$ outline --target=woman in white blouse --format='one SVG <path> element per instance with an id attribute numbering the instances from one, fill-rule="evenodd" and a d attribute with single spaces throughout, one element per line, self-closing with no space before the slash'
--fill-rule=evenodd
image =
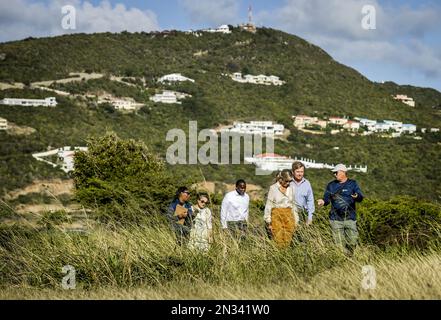
<path id="1" fill-rule="evenodd" d="M 207 207 L 208 201 L 208 196 L 205 194 L 199 194 L 198 197 L 196 206 L 193 206 L 193 226 L 190 233 L 190 239 L 188 245 L 190 249 L 197 249 L 203 251 L 208 251 L 212 242 L 212 215 L 211 210 Z"/>
<path id="2" fill-rule="evenodd" d="M 294 232 L 299 221 L 299 217 L 295 203 L 295 190 L 290 184 L 292 180 L 292 175 L 291 170 L 284 170 L 279 172 L 276 178 L 276 183 L 271 186 L 269 190 L 264 213 L 264 219 L 272 237 L 280 247 L 286 247 L 291 243 Z"/>

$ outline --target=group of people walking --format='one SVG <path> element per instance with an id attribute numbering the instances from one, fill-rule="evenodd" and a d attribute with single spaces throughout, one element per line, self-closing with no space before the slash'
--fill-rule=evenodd
<path id="1" fill-rule="evenodd" d="M 283 170 L 277 174 L 274 184 L 270 186 L 266 201 L 263 217 L 268 235 L 280 247 L 286 247 L 290 245 L 297 229 L 311 225 L 315 211 L 315 204 L 313 191 L 310 183 L 305 177 L 305 165 L 301 162 L 297 161 L 292 164 L 292 169 Z M 322 199 L 317 200 L 317 205 L 321 207 L 331 205 L 329 216 L 331 229 L 335 243 L 347 252 L 351 252 L 355 247 L 358 239 L 358 232 L 356 222 L 356 202 L 361 202 L 364 196 L 356 181 L 348 178 L 346 165 L 339 164 L 331 170 L 335 178 L 327 185 Z M 187 246 L 192 249 L 208 251 L 213 240 L 212 213 L 208 207 L 209 201 L 208 194 L 201 193 L 197 195 L 196 205 L 189 204 L 190 192 L 187 187 L 182 187 L 177 190 L 175 198 L 170 205 L 166 214 L 175 232 L 178 244 Z M 235 189 L 224 196 L 221 207 L 220 218 L 221 228 L 239 241 L 244 239 L 247 235 L 250 197 L 246 192 L 247 185 L 243 179 L 236 181 Z"/>

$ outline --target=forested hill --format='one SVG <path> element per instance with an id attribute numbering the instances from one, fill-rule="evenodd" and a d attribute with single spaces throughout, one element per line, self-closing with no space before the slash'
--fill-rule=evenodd
<path id="1" fill-rule="evenodd" d="M 69 73 L 83 70 L 116 75 L 140 77 L 155 79 L 167 73 L 179 72 L 197 81 L 194 90 L 201 94 L 207 102 L 217 109 L 223 108 L 226 117 L 266 116 L 268 111 L 281 116 L 289 116 L 294 111 L 309 113 L 313 111 L 383 118 L 390 117 L 405 121 L 415 121 L 415 113 L 390 97 L 389 88 L 372 83 L 356 71 L 337 62 L 321 49 L 293 35 L 267 28 L 259 28 L 256 35 L 234 29 L 232 34 L 216 34 L 204 33 L 200 37 L 182 32 L 99 34 L 77 34 L 50 38 L 34 39 L 0 44 L 0 52 L 4 58 L 0 63 L 0 81 L 30 82 L 65 78 Z M 235 84 L 221 77 L 221 73 L 230 73 L 237 71 L 252 74 L 276 75 L 288 83 L 282 89 L 266 88 L 259 90 Z M 423 97 L 426 93 L 436 100 L 441 100 L 441 93 L 423 89 Z M 431 114 L 423 119 L 430 122 Z"/>
<path id="2" fill-rule="evenodd" d="M 288 141 L 275 144 L 277 152 L 290 156 L 302 156 L 328 163 L 342 162 L 369 166 L 369 175 L 359 176 L 371 194 L 387 197 L 389 193 L 398 194 L 410 193 L 436 199 L 441 196 L 440 169 L 441 147 L 437 136 L 429 136 L 421 141 L 406 138 L 388 139 L 373 137 L 352 137 L 348 135 L 324 136 L 309 135 L 293 129 L 291 117 L 298 114 L 324 116 L 343 116 L 395 120 L 428 128 L 441 128 L 441 93 L 432 89 L 398 86 L 391 83 L 380 84 L 372 82 L 355 70 L 339 63 L 323 50 L 296 36 L 269 28 L 258 28 L 256 35 L 233 27 L 233 34 L 205 33 L 194 34 L 181 32 L 75 34 L 49 38 L 28 39 L 0 44 L 0 83 L 20 82 L 28 85 L 36 81 L 66 79 L 71 72 L 99 73 L 106 75 L 99 79 L 78 82 L 52 84 L 53 88 L 76 94 L 108 92 L 116 96 L 131 97 L 147 106 L 133 114 L 123 114 L 74 97 L 63 97 L 50 92 L 29 88 L 0 90 L 0 97 L 40 97 L 56 96 L 59 103 L 56 109 L 0 106 L 0 116 L 18 125 L 32 127 L 37 131 L 29 136 L 12 136 L 0 131 L 0 178 L 5 189 L 22 186 L 38 177 L 60 174 L 31 159 L 30 153 L 64 145 L 84 145 L 86 138 L 113 130 L 122 137 L 140 139 L 163 156 L 168 145 L 164 138 L 170 128 L 188 128 L 188 120 L 197 120 L 200 128 L 209 128 L 235 120 L 270 120 L 282 123 L 292 131 Z M 253 168 L 205 166 L 206 179 L 233 181 L 239 174 L 264 185 L 269 181 L 252 176 Z M 263 86 L 235 82 L 226 75 L 233 73 L 275 75 L 287 83 L 282 86 Z M 182 105 L 155 104 L 148 99 L 155 93 L 167 88 L 191 94 L 192 98 L 184 100 Z M 196 81 L 169 86 L 158 83 L 157 78 L 170 73 L 180 73 Z M 414 109 L 393 99 L 392 94 L 406 94 L 415 98 L 417 105 Z M 309 171 L 318 188 L 330 178 L 317 171 Z M 112 81 L 112 76 L 126 77 L 133 85 Z M 198 173 L 198 169 L 186 167 L 182 169 Z"/>

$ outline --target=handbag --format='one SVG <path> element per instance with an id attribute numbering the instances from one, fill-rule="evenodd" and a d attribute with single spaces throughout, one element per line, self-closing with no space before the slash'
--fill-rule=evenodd
<path id="1" fill-rule="evenodd" d="M 186 214 L 187 212 L 188 214 L 188 209 L 179 204 L 176 207 L 175 212 L 175 216 L 177 216 L 179 220 L 178 221 L 179 224 L 183 225 L 185 222 L 185 217 L 181 218 L 181 216 Z"/>

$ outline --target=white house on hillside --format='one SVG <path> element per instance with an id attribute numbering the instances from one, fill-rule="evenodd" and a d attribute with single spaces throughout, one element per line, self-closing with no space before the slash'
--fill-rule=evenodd
<path id="1" fill-rule="evenodd" d="M 318 117 L 312 117 L 304 115 L 296 115 L 298 116 L 293 116 L 292 119 L 294 119 L 294 126 L 299 129 L 302 129 L 306 127 L 314 125 L 318 126 L 323 129 L 324 129 L 328 126 L 327 125 L 328 122 L 324 120 L 318 119 Z"/>
<path id="2" fill-rule="evenodd" d="M 206 29 L 201 31 L 205 32 L 214 33 L 219 33 L 230 34 L 233 32 L 230 29 L 228 25 L 222 25 L 216 29 Z"/>
<path id="3" fill-rule="evenodd" d="M 85 147 L 73 147 L 68 146 L 60 148 L 44 152 L 32 154 L 32 155 L 36 160 L 44 162 L 54 167 L 60 166 L 61 161 L 61 168 L 64 172 L 68 173 L 74 170 L 74 156 L 77 151 L 83 151 L 87 152 L 89 148 Z M 57 163 L 55 163 L 45 159 L 45 158 L 51 156 L 55 156 L 53 155 L 57 155 L 58 159 Z"/>
<path id="4" fill-rule="evenodd" d="M 343 126 L 344 129 L 351 131 L 358 131 L 360 128 L 360 123 L 356 121 L 348 120 Z"/>
<path id="5" fill-rule="evenodd" d="M 367 127 L 368 131 L 375 131 L 375 129 L 377 122 L 376 120 L 372 120 L 364 118 L 354 118 L 360 122 L 361 126 L 363 126 Z"/>
<path id="6" fill-rule="evenodd" d="M 29 99 L 9 98 L 5 98 L 1 100 L 0 99 L 0 104 L 7 105 L 31 106 L 37 107 L 38 106 L 53 107 L 57 106 L 56 98 L 54 97 L 47 97 L 49 98 L 41 99 Z"/>
<path id="7" fill-rule="evenodd" d="M 415 107 L 415 100 L 414 102 L 413 98 L 409 97 L 406 95 L 397 95 L 393 97 L 395 98 L 394 99 L 402 102 L 412 107 Z"/>
<path id="8" fill-rule="evenodd" d="M 243 76 L 242 73 L 238 72 L 232 74 L 231 77 L 233 81 L 244 83 L 260 84 L 267 85 L 273 85 L 280 86 L 284 84 L 286 83 L 280 79 L 279 77 L 272 75 L 268 76 L 264 75 L 256 75 L 258 76 L 251 75 L 247 75 Z"/>
<path id="9" fill-rule="evenodd" d="M 189 94 L 165 90 L 167 91 L 163 91 L 163 93 L 159 94 L 155 94 L 154 96 L 150 97 L 150 100 L 157 103 L 177 104 L 181 104 L 181 102 L 177 100 L 183 99 L 187 97 L 192 97 Z"/>
<path id="10" fill-rule="evenodd" d="M 396 132 L 401 133 L 402 131 L 403 123 L 401 122 L 389 120 L 384 120 L 383 122 L 390 125 L 391 129 L 395 130 Z"/>
<path id="11" fill-rule="evenodd" d="M 108 103 L 114 106 L 114 108 L 120 111 L 124 110 L 127 111 L 134 111 L 139 108 L 140 108 L 145 105 L 141 103 L 137 103 L 133 98 L 116 98 L 112 96 L 108 95 L 98 99 L 98 104 L 104 103 Z"/>
<path id="12" fill-rule="evenodd" d="M 392 130 L 392 126 L 390 124 L 382 122 L 377 122 L 377 124 L 375 126 L 375 131 L 380 132 L 388 132 L 391 128 Z"/>
<path id="13" fill-rule="evenodd" d="M 0 118 L 0 130 L 7 130 L 8 128 L 8 123 L 6 119 L 2 118 Z"/>
<path id="14" fill-rule="evenodd" d="M 181 75 L 180 73 L 176 73 L 172 74 L 166 75 L 162 77 L 157 81 L 162 83 L 169 82 L 182 82 L 186 81 L 195 82 L 195 80 L 189 78 Z"/>
<path id="15" fill-rule="evenodd" d="M 66 173 L 70 172 L 74 170 L 74 157 L 76 152 L 79 151 L 88 151 L 88 147 L 75 147 L 74 150 L 70 150 L 71 148 L 69 147 L 59 148 L 57 155 L 58 154 L 59 159 L 63 162 L 62 166 L 62 170 L 66 172 Z"/>
<path id="16" fill-rule="evenodd" d="M 140 107 L 144 106 L 144 104 L 135 102 L 135 101 L 119 99 L 114 99 L 116 100 L 111 101 L 112 105 L 118 110 L 122 110 L 133 111 Z"/>
<path id="17" fill-rule="evenodd" d="M 247 134 L 267 136 L 272 136 L 283 135 L 284 129 L 284 125 L 274 123 L 270 121 L 252 121 L 248 123 L 239 122 L 235 122 L 232 128 L 221 129 L 221 132 L 227 132 L 234 133 Z"/>
<path id="18" fill-rule="evenodd" d="M 318 118 L 316 117 L 312 117 L 304 115 L 299 115 L 291 117 L 294 119 L 294 126 L 298 128 L 305 128 L 305 127 L 314 123 L 318 121 Z"/>
<path id="19" fill-rule="evenodd" d="M 253 157 L 247 157 L 244 159 L 246 163 L 254 164 L 258 168 L 265 171 L 278 171 L 286 169 L 291 169 L 294 161 L 300 161 L 304 164 L 307 169 L 328 169 L 330 170 L 336 166 L 334 164 L 318 163 L 314 160 L 302 158 L 298 159 L 297 157 L 294 159 L 276 154 L 266 153 L 268 154 L 264 154 L 256 155 Z M 353 171 L 367 173 L 367 166 L 354 166 L 350 165 L 347 170 Z"/>
<path id="20" fill-rule="evenodd" d="M 233 33 L 232 32 L 229 27 L 228 25 L 222 25 L 216 29 L 216 32 L 227 34 Z"/>
<path id="21" fill-rule="evenodd" d="M 331 117 L 330 116 L 329 121 L 331 124 L 339 125 L 343 125 L 347 123 L 348 121 L 349 120 L 345 118 L 335 117 Z"/>
<path id="22" fill-rule="evenodd" d="M 402 131 L 403 133 L 407 133 L 411 134 L 416 133 L 417 128 L 416 125 L 412 124 L 403 124 L 402 127 Z"/>

